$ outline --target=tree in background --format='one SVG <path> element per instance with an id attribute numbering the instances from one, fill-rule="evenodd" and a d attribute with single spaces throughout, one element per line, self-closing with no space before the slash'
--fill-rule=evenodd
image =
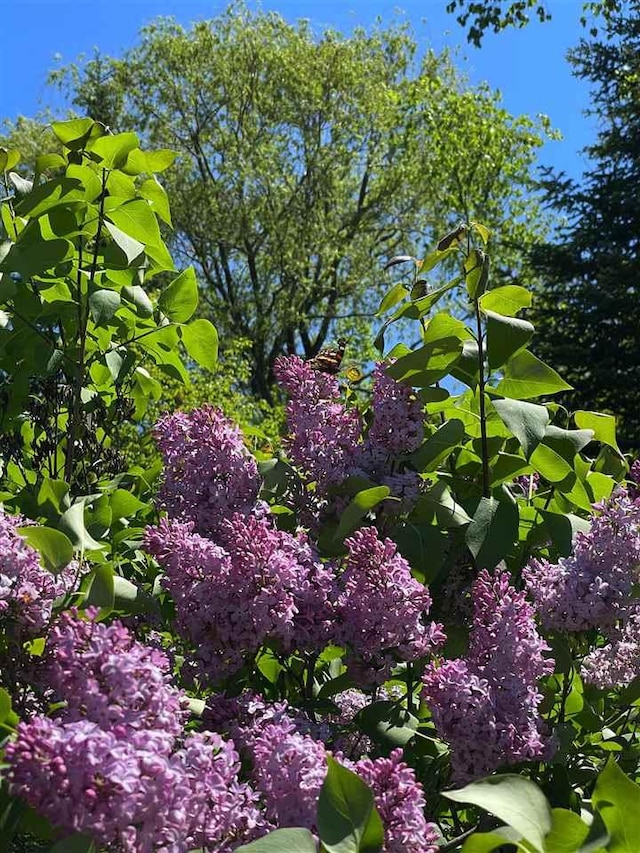
<path id="1" fill-rule="evenodd" d="M 534 264 L 544 283 L 536 312 L 536 350 L 544 359 L 550 359 L 575 389 L 571 397 L 573 406 L 619 413 L 621 447 L 640 449 L 640 203 L 637 196 L 640 183 L 640 3 L 634 0 L 619 15 L 610 17 L 598 39 L 582 40 L 569 57 L 577 77 L 592 82 L 592 114 L 598 118 L 600 128 L 596 142 L 586 149 L 593 164 L 579 183 L 556 176 L 546 183 L 551 203 L 568 218 L 556 244 L 541 246 L 534 252 Z"/>
<path id="2" fill-rule="evenodd" d="M 203 291 L 205 309 L 226 336 L 252 340 L 252 391 L 269 400 L 272 362 L 280 353 L 297 351 L 311 357 L 334 335 L 352 334 L 351 353 L 355 353 L 368 316 L 380 296 L 382 262 L 397 252 L 417 253 L 451 215 L 501 226 L 499 254 L 506 275 L 519 274 L 523 250 L 543 231 L 539 207 L 531 192 L 531 167 L 547 125 L 509 115 L 488 87 L 470 88 L 447 56 L 428 52 L 418 65 L 415 42 L 404 27 L 354 31 L 348 38 L 329 30 L 317 38 L 305 22 L 292 26 L 275 14 L 249 11 L 241 5 L 187 30 L 164 18 L 144 29 L 139 43 L 119 60 L 96 56 L 83 67 L 57 73 L 58 82 L 68 83 L 75 105 L 116 130 L 135 128 L 149 144 L 177 149 L 181 155 L 175 168 L 162 179 L 171 196 L 174 231 L 171 247 L 181 263 L 194 263 Z"/>

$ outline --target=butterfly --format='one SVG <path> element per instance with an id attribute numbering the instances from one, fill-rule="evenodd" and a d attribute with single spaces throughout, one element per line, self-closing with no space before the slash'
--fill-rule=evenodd
<path id="1" fill-rule="evenodd" d="M 342 338 L 338 339 L 338 348 L 327 348 L 322 350 L 315 356 L 307 360 L 307 364 L 315 370 L 332 375 L 337 374 L 340 370 L 347 344 L 346 340 Z"/>

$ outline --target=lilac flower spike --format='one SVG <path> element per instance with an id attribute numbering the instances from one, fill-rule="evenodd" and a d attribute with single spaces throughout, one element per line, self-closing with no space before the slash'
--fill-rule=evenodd
<path id="1" fill-rule="evenodd" d="M 423 678 L 423 696 L 430 708 L 438 733 L 451 744 L 454 776 L 458 783 L 492 772 L 500 765 L 549 756 L 553 745 L 543 736 L 538 708 L 541 698 L 537 685 L 540 678 L 553 672 L 554 660 L 542 656 L 549 649 L 538 633 L 534 620 L 535 610 L 526 600 L 524 592 L 517 592 L 511 584 L 508 572 L 496 571 L 493 576 L 483 569 L 473 587 L 474 615 L 467 660 L 446 661 L 441 665 L 430 664 Z"/>
<path id="2" fill-rule="evenodd" d="M 178 412 L 162 417 L 155 426 L 154 434 L 164 459 L 164 481 L 159 494 L 159 499 L 171 518 L 194 522 L 196 531 L 201 534 L 216 533 L 224 519 L 235 511 L 246 513 L 254 508 L 260 486 L 260 478 L 255 461 L 243 444 L 240 430 L 219 409 L 206 405 L 189 413 Z"/>

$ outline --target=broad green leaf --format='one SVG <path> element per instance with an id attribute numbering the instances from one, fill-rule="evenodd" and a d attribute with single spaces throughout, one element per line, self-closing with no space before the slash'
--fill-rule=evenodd
<path id="1" fill-rule="evenodd" d="M 512 774 L 505 774 L 489 777 L 472 783 L 457 791 L 443 791 L 442 795 L 456 802 L 472 804 L 484 809 L 512 827 L 538 851 L 545 851 L 544 837 L 552 830 L 552 818 L 550 806 L 541 790 L 531 781 L 523 777 Z"/>
<path id="2" fill-rule="evenodd" d="M 462 526 L 470 523 L 472 519 L 454 499 L 449 489 L 444 481 L 439 481 L 419 498 L 417 510 L 419 506 L 430 507 L 435 512 L 438 525 L 445 529 Z"/>
<path id="3" fill-rule="evenodd" d="M 574 471 L 571 465 L 561 456 L 552 449 L 544 444 L 539 444 L 531 455 L 530 460 L 531 465 L 547 480 L 552 483 L 558 483 L 562 481 Z"/>
<path id="4" fill-rule="evenodd" d="M 110 494 L 107 494 L 114 519 L 129 518 L 148 505 L 141 501 L 127 489 L 118 488 Z"/>
<path id="5" fill-rule="evenodd" d="M 298 828 L 282 828 L 274 831 L 251 843 L 235 848 L 236 853 L 317 853 L 317 846 L 313 835 L 308 829 Z"/>
<path id="6" fill-rule="evenodd" d="M 144 289 L 139 285 L 127 286 L 122 289 L 121 295 L 123 299 L 135 305 L 137 315 L 145 320 L 153 315 L 153 305 Z"/>
<path id="7" fill-rule="evenodd" d="M 121 203 L 116 199 L 107 198 L 105 206 L 108 219 L 129 236 L 140 242 L 145 244 L 147 256 L 154 260 L 165 269 L 169 270 L 173 269 L 173 262 L 161 238 L 158 223 L 149 203 L 143 199 L 138 199 Z"/>
<path id="8" fill-rule="evenodd" d="M 107 220 L 103 223 L 112 237 L 115 243 L 124 254 L 128 265 L 132 264 L 145 250 L 145 245 L 124 232 L 111 222 Z"/>
<path id="9" fill-rule="evenodd" d="M 36 156 L 36 172 L 40 174 L 45 171 L 62 168 L 66 168 L 67 162 L 65 158 L 59 154 L 52 153 Z"/>
<path id="10" fill-rule="evenodd" d="M 172 321 L 178 323 L 184 323 L 188 321 L 196 310 L 198 303 L 198 287 L 194 269 L 190 267 L 186 269 L 163 290 L 158 300 L 158 308 Z"/>
<path id="11" fill-rule="evenodd" d="M 586 486 L 577 474 L 572 472 L 565 480 L 555 484 L 556 490 L 562 494 L 562 496 L 570 501 L 576 506 L 588 512 L 592 512 L 593 497 L 587 490 Z"/>
<path id="12" fill-rule="evenodd" d="M 553 449 L 566 460 L 571 463 L 577 454 L 588 444 L 593 440 L 593 431 L 589 429 L 579 430 L 569 430 L 560 428 L 554 425 L 549 425 L 546 430 L 544 443 Z"/>
<path id="13" fill-rule="evenodd" d="M 415 387 L 427 387 L 444 378 L 448 373 L 451 366 L 458 360 L 463 348 L 463 342 L 458 338 L 452 336 L 432 341 L 406 355 L 399 358 L 387 368 L 387 372 L 390 376 L 398 381 L 406 380 Z"/>
<path id="14" fill-rule="evenodd" d="M 527 459 L 535 449 L 544 437 L 546 428 L 549 422 L 549 414 L 546 407 L 520 400 L 505 399 L 501 400 L 494 399 L 491 403 L 503 422 L 517 439 L 521 446 Z"/>
<path id="15" fill-rule="evenodd" d="M 462 421 L 456 418 L 452 418 L 440 426 L 411 456 L 411 461 L 416 470 L 423 472 L 434 470 L 463 440 L 465 433 L 464 425 Z"/>
<path id="16" fill-rule="evenodd" d="M 113 135 L 108 134 L 90 142 L 87 146 L 87 150 L 94 156 L 98 158 L 101 167 L 107 169 L 117 169 L 124 165 L 130 152 L 139 145 L 138 136 L 132 132 L 124 132 Z"/>
<path id="17" fill-rule="evenodd" d="M 91 573 L 83 578 L 81 588 L 86 594 L 85 598 L 82 605 L 85 608 L 91 606 L 98 607 L 105 611 L 110 611 L 114 608 L 115 598 L 114 573 L 111 563 L 104 563 L 94 568 Z"/>
<path id="18" fill-rule="evenodd" d="M 504 285 L 483 294 L 479 302 L 482 311 L 493 311 L 506 316 L 514 316 L 520 309 L 531 307 L 532 297 L 531 292 L 525 288 L 517 285 Z"/>
<path id="19" fill-rule="evenodd" d="M 406 521 L 393 530 L 392 537 L 402 555 L 409 563 L 412 569 L 420 573 L 420 579 L 427 583 L 431 583 L 441 569 L 444 557 L 447 540 L 446 536 L 437 526 L 430 523 L 421 523 Z"/>
<path id="20" fill-rule="evenodd" d="M 403 747 L 415 736 L 420 721 L 408 711 L 392 701 L 384 701 L 376 701 L 359 711 L 355 720 L 358 726 L 377 741 L 390 748 Z"/>
<path id="21" fill-rule="evenodd" d="M 118 575 L 113 575 L 113 590 L 114 596 L 113 607 L 118 610 L 123 610 L 130 614 L 143 613 L 157 613 L 159 608 L 158 603 L 156 599 L 130 581 Z"/>
<path id="22" fill-rule="evenodd" d="M 500 367 L 504 364 L 516 353 L 527 345 L 534 332 L 533 324 L 525 320 L 495 313 L 489 310 L 485 311 L 487 319 L 487 352 L 489 366 L 493 369 Z"/>
<path id="23" fill-rule="evenodd" d="M 383 826 L 374 804 L 373 794 L 366 784 L 354 773 L 341 765 L 327 753 L 328 772 L 322 787 L 318 801 L 317 824 L 319 838 L 327 853 L 373 853 L 382 849 L 384 838 Z"/>
<path id="24" fill-rule="evenodd" d="M 103 289 L 93 292 L 89 297 L 89 304 L 91 315 L 97 326 L 110 321 L 121 304 L 121 300 L 120 295 L 116 291 Z"/>
<path id="25" fill-rule="evenodd" d="M 20 152 L 16 149 L 7 149 L 3 147 L 0 147 L 0 172 L 8 172 L 13 169 L 20 162 Z"/>
<path id="26" fill-rule="evenodd" d="M 339 524 L 334 537 L 335 540 L 342 540 L 358 526 L 360 522 L 367 514 L 371 510 L 391 494 L 391 490 L 386 486 L 377 486 L 372 488 L 366 489 L 356 494 L 341 514 Z"/>
<path id="27" fill-rule="evenodd" d="M 474 514 L 473 518 L 466 531 L 466 541 L 478 567 L 492 569 L 503 559 L 518 539 L 518 509 L 516 504 L 506 500 L 498 500 L 493 497 L 482 497 Z"/>
<path id="28" fill-rule="evenodd" d="M 450 370 L 451 376 L 466 385 L 472 389 L 476 389 L 479 379 L 479 351 L 477 342 L 474 340 L 464 341 L 463 350 L 459 358 L 452 366 Z"/>
<path id="29" fill-rule="evenodd" d="M 579 815 L 566 809 L 554 808 L 552 812 L 552 827 L 545 839 L 545 853 L 575 853 L 582 849 L 582 844 L 589 834 L 589 826 L 581 819 Z"/>
<path id="30" fill-rule="evenodd" d="M 17 531 L 27 543 L 38 552 L 44 565 L 49 571 L 56 573 L 69 564 L 73 557 L 73 546 L 68 537 L 58 530 L 42 526 L 25 526 L 17 528 Z"/>
<path id="31" fill-rule="evenodd" d="M 4 688 L 0 688 L 0 723 L 4 723 L 7 718 L 11 714 L 12 706 L 11 698 L 9 694 Z"/>
<path id="32" fill-rule="evenodd" d="M 492 462 L 490 468 L 490 486 L 493 488 L 504 482 L 509 481 L 521 473 L 525 473 L 523 469 L 529 469 L 530 467 L 526 459 L 520 456 L 500 451 L 497 456 Z"/>
<path id="33" fill-rule="evenodd" d="M 201 318 L 179 328 L 180 337 L 189 356 L 202 367 L 210 371 L 214 371 L 217 365 L 218 351 L 218 337 L 217 330 L 209 320 Z"/>
<path id="34" fill-rule="evenodd" d="M 92 538 L 86 529 L 84 521 L 84 500 L 79 500 L 70 507 L 60 518 L 59 525 L 63 532 L 65 532 L 75 547 L 83 551 L 92 550 L 99 550 L 105 547 L 104 543 L 98 542 Z"/>
<path id="35" fill-rule="evenodd" d="M 160 219 L 171 227 L 172 223 L 168 198 L 165 190 L 155 176 L 144 181 L 138 189 L 140 195 L 151 203 L 152 208 Z"/>
<path id="36" fill-rule="evenodd" d="M 472 336 L 464 322 L 447 312 L 442 311 L 431 318 L 427 323 L 423 337 L 423 343 L 427 344 L 454 337 L 461 341 L 471 340 Z"/>
<path id="37" fill-rule="evenodd" d="M 592 804 L 599 813 L 610 835 L 610 840 L 607 849 L 608 853 L 637 853 L 640 841 L 640 787 L 623 773 L 614 759 L 610 758 L 598 779 L 592 795 Z"/>
<path id="38" fill-rule="evenodd" d="M 514 399 L 525 400 L 544 395 L 552 394 L 572 389 L 555 371 L 527 350 L 523 350 L 511 358 L 506 364 L 503 378 L 493 390 L 502 396 Z"/>
<path id="39" fill-rule="evenodd" d="M 573 550 L 576 536 L 578 532 L 587 532 L 590 528 L 589 522 L 571 513 L 559 513 L 548 510 L 541 510 L 546 526 L 550 534 L 554 546 L 560 556 L 569 556 Z"/>
<path id="40" fill-rule="evenodd" d="M 404 299 L 409 295 L 409 290 L 401 283 L 397 283 L 385 294 L 376 313 L 376 316 L 381 316 L 398 303 Z"/>
<path id="41" fill-rule="evenodd" d="M 403 317 L 410 319 L 420 319 L 428 313 L 431 309 L 446 293 L 459 284 L 463 280 L 463 276 L 458 276 L 440 288 L 419 299 L 399 307 L 389 319 L 386 323 L 391 323 Z"/>
<path id="42" fill-rule="evenodd" d="M 486 289 L 489 278 L 489 257 L 483 250 L 477 249 L 472 249 L 464 261 L 465 280 L 468 294 L 470 300 L 474 301 L 480 297 Z"/>
<path id="43" fill-rule="evenodd" d="M 90 139 L 103 135 L 105 129 L 89 118 L 82 118 L 51 123 L 51 128 L 54 134 L 63 145 L 71 150 L 75 151 L 84 147 Z"/>
<path id="44" fill-rule="evenodd" d="M 616 419 L 613 415 L 581 410 L 575 412 L 573 416 L 577 427 L 581 429 L 593 430 L 593 439 L 613 448 L 620 453 L 616 438 Z"/>
<path id="45" fill-rule="evenodd" d="M 496 831 L 484 833 L 479 832 L 475 832 L 470 837 L 466 839 L 461 849 L 461 853 L 490 853 L 497 850 L 504 850 L 506 844 L 512 840 L 496 830 Z"/>
<path id="46" fill-rule="evenodd" d="M 18 242 L 12 245 L 10 250 L 0 265 L 0 272 L 18 272 L 25 279 L 50 271 L 59 264 L 71 257 L 74 251 L 73 245 L 70 241 L 63 239 L 45 240 L 41 238 L 37 241 L 30 241 Z"/>

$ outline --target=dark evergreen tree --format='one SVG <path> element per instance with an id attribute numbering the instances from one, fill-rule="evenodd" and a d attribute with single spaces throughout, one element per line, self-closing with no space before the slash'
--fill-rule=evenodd
<path id="1" fill-rule="evenodd" d="M 549 177 L 546 183 L 550 203 L 567 218 L 555 244 L 542 246 L 534 252 L 533 263 L 542 283 L 534 320 L 537 329 L 535 350 L 539 356 L 551 363 L 576 390 L 568 396 L 572 408 L 607 411 L 617 415 L 620 444 L 623 449 L 640 449 L 640 0 L 632 0 L 616 15 L 609 18 L 597 38 L 583 39 L 569 57 L 577 77 L 592 82 L 592 105 L 589 111 L 597 117 L 599 130 L 596 143 L 586 149 L 592 164 L 578 184 L 561 176 Z"/>

